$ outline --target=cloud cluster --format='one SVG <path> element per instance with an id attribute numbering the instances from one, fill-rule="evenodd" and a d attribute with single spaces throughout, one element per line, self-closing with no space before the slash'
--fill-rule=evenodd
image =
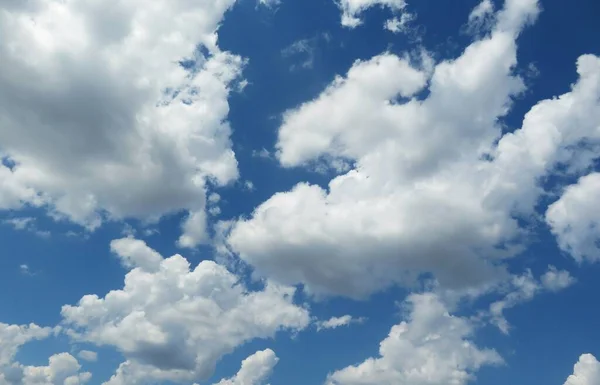
<path id="1" fill-rule="evenodd" d="M 278 134 L 277 157 L 284 167 L 311 167 L 325 163 L 340 174 L 337 164 L 344 163 L 351 169 L 333 178 L 326 188 L 301 182 L 290 191 L 277 193 L 256 208 L 251 217 L 236 221 L 227 239 L 230 248 L 262 274 L 287 284 L 303 283 L 309 292 L 342 295 L 360 298 L 395 284 L 411 286 L 423 274 L 432 273 L 444 288 L 456 289 L 481 285 L 507 277 L 502 262 L 520 252 L 526 244 L 531 222 L 537 220 L 536 204 L 545 193 L 542 182 L 559 166 L 570 163 L 569 175 L 585 172 L 595 156 L 592 148 L 580 144 L 600 139 L 597 122 L 600 118 L 600 58 L 586 54 L 577 61 L 578 80 L 569 92 L 557 98 L 541 101 L 525 115 L 521 128 L 504 135 L 500 119 L 508 113 L 513 100 L 525 90 L 524 82 L 515 72 L 518 34 L 540 13 L 537 0 L 507 0 L 503 9 L 493 14 L 495 23 L 489 33 L 473 42 L 458 58 L 419 66 L 409 59 L 386 52 L 369 60 L 356 62 L 344 77 L 337 77 L 318 97 L 286 112 Z"/>
<path id="2" fill-rule="evenodd" d="M 326 385 L 354 385 L 377 384 L 387 385 L 398 384 L 425 385 L 463 385 L 473 378 L 472 374 L 482 366 L 503 363 L 502 358 L 493 350 L 479 348 L 469 339 L 475 330 L 468 319 L 450 315 L 447 308 L 433 293 L 413 294 L 406 299 L 410 312 L 408 320 L 392 327 L 388 337 L 381 342 L 378 357 L 368 358 L 359 365 L 346 367 L 329 375 Z"/>
<path id="3" fill-rule="evenodd" d="M 61 353 L 50 356 L 48 366 L 25 366 L 14 360 L 19 348 L 29 342 L 46 338 L 52 333 L 53 329 L 32 324 L 28 325 L 11 325 L 0 323 L 0 385 L 78 385 L 86 383 L 91 377 L 91 373 L 80 371 L 81 367 L 77 360 L 68 353 Z"/>
<path id="4" fill-rule="evenodd" d="M 190 381 L 206 379 L 211 375 L 217 361 L 243 343 L 256 338 L 271 338 L 280 330 L 296 331 L 305 328 L 310 322 L 308 311 L 293 304 L 294 289 L 267 283 L 263 290 L 250 291 L 239 282 L 239 278 L 212 261 L 203 261 L 191 271 L 189 261 L 178 255 L 164 259 L 142 241 L 126 238 L 112 242 L 112 248 L 132 269 L 127 273 L 123 289 L 110 291 L 103 299 L 93 295 L 84 296 L 77 305 L 65 305 L 62 310 L 65 331 L 75 340 L 114 347 L 126 357 L 107 385 L 153 383 L 164 381 Z"/>
<path id="5" fill-rule="evenodd" d="M 0 209 L 12 209 L 28 205 L 45 208 L 57 219 L 65 218 L 92 230 L 106 220 L 133 217 L 148 221 L 158 220 L 163 214 L 185 210 L 190 213 L 184 228 L 183 246 L 191 246 L 206 240 L 204 218 L 206 181 L 221 185 L 238 178 L 237 164 L 230 142 L 230 128 L 226 120 L 229 109 L 227 99 L 233 82 L 239 77 L 243 62 L 240 57 L 218 50 L 216 30 L 225 13 L 236 0 L 223 0 L 192 2 L 185 0 L 159 0 L 149 4 L 140 0 L 119 0 L 109 7 L 97 0 L 70 2 L 35 0 L 0 3 L 0 33 L 7 44 L 0 44 L 0 179 Z"/>

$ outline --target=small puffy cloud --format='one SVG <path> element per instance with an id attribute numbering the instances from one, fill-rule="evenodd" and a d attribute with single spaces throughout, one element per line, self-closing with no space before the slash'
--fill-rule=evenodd
<path id="1" fill-rule="evenodd" d="M 576 282 L 576 280 L 568 271 L 562 270 L 558 270 L 555 266 L 550 266 L 548 271 L 541 277 L 541 283 L 544 288 L 549 291 L 554 292 L 559 291 L 570 286 Z"/>
<path id="2" fill-rule="evenodd" d="M 4 2 L 0 6 L 0 35 L 12 44 L 0 44 L 0 137 L 3 161 L 0 165 L 0 209 L 17 209 L 27 206 L 47 208 L 50 215 L 57 220 L 68 220 L 92 230 L 108 220 L 135 218 L 149 222 L 156 221 L 166 214 L 185 211 L 190 213 L 183 229 L 186 233 L 179 243 L 188 246 L 207 240 L 202 223 L 207 179 L 218 185 L 228 184 L 238 178 L 237 162 L 230 141 L 231 130 L 227 120 L 229 109 L 228 98 L 240 76 L 244 59 L 219 49 L 216 32 L 227 10 L 234 4 L 236 0 L 219 0 L 198 2 L 181 0 L 156 0 L 150 8 L 143 0 L 122 0 L 109 7 L 98 1 L 72 2 L 41 0 Z"/>
<path id="3" fill-rule="evenodd" d="M 190 263 L 179 254 L 162 260 L 158 265 L 150 264 L 150 269 L 134 268 L 128 272 L 122 289 L 112 291 L 102 298 L 95 295 L 84 296 L 77 305 L 65 305 L 62 310 L 64 328 L 73 340 L 114 347 L 123 354 L 126 359 L 107 383 L 111 385 L 201 380 L 209 377 L 220 358 L 245 342 L 258 338 L 271 338 L 280 330 L 296 331 L 305 328 L 310 322 L 308 311 L 293 304 L 294 289 L 267 282 L 263 290 L 250 291 L 240 282 L 240 278 L 229 272 L 226 268 L 211 261 L 203 261 L 191 270 Z M 145 260 L 147 255 L 155 255 L 145 244 L 135 243 L 137 252 L 144 254 L 137 260 Z M 127 240 L 126 245 L 131 246 L 134 240 Z"/>
<path id="4" fill-rule="evenodd" d="M 577 183 L 566 188 L 561 197 L 549 207 L 546 213 L 546 220 L 556 238 L 561 249 L 570 254 L 576 261 L 581 262 L 585 260 L 592 262 L 600 262 L 600 193 L 600 173 L 593 173 L 579 179 Z M 600 73 L 596 77 L 596 82 L 600 85 Z"/>
<path id="5" fill-rule="evenodd" d="M 93 362 L 97 361 L 98 357 L 98 356 L 97 352 L 92 351 L 88 350 L 82 350 L 78 353 L 78 357 L 86 361 Z"/>
<path id="6" fill-rule="evenodd" d="M 591 354 L 584 354 L 580 356 L 579 361 L 575 365 L 573 374 L 569 376 L 564 385 L 600 385 L 600 362 Z"/>
<path id="7" fill-rule="evenodd" d="M 409 25 L 416 17 L 413 13 L 404 12 L 400 18 L 396 17 L 390 19 L 385 22 L 384 27 L 387 30 L 393 33 L 406 33 L 410 27 Z"/>
<path id="8" fill-rule="evenodd" d="M 545 291 L 556 292 L 569 286 L 575 282 L 575 280 L 568 271 L 558 270 L 553 266 L 549 266 L 548 271 L 542 275 L 539 281 L 535 279 L 529 270 L 525 273 L 521 275 L 517 275 L 512 277 L 509 284 L 509 293 L 502 299 L 491 304 L 489 309 L 492 323 L 496 325 L 503 333 L 508 334 L 510 329 L 510 325 L 504 316 L 504 311 L 523 303 L 530 301 L 537 295 Z"/>
<path id="9" fill-rule="evenodd" d="M 263 385 L 272 372 L 279 359 L 271 349 L 267 349 L 255 353 L 242 361 L 241 367 L 237 374 L 233 377 L 228 379 L 223 379 L 214 385 Z"/>
<path id="10" fill-rule="evenodd" d="M 128 237 L 111 241 L 110 245 L 111 251 L 119 257 L 123 266 L 129 269 L 139 267 L 146 271 L 153 272 L 159 269 L 160 264 L 163 260 L 162 256 L 157 252 L 149 247 L 147 245 L 144 241 L 136 239 L 132 237 Z"/>
<path id="11" fill-rule="evenodd" d="M 329 329 L 335 329 L 342 326 L 347 326 L 353 323 L 360 323 L 364 322 L 365 318 L 355 318 L 350 315 L 345 315 L 340 317 L 333 317 L 327 320 L 322 321 L 318 321 L 315 323 L 318 331 Z"/>
<path id="12" fill-rule="evenodd" d="M 411 294 L 406 301 L 409 312 L 408 319 L 392 327 L 388 337 L 381 342 L 378 357 L 372 357 L 355 366 L 350 366 L 334 372 L 328 376 L 326 385 L 354 385 L 373 384 L 390 385 L 394 384 L 463 385 L 473 378 L 473 373 L 483 366 L 499 364 L 503 362 L 501 357 L 493 350 L 479 348 L 470 339 L 475 329 L 468 319 L 451 315 L 443 303 L 433 294 Z"/>
<path id="13" fill-rule="evenodd" d="M 405 0 L 335 0 L 342 12 L 342 17 L 341 22 L 344 27 L 354 28 L 362 24 L 360 16 L 365 10 L 371 7 L 378 6 L 387 7 L 393 11 L 398 12 L 404 9 L 406 5 Z"/>

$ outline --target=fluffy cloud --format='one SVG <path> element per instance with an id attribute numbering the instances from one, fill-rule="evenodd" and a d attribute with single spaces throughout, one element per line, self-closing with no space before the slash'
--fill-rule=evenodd
<path id="1" fill-rule="evenodd" d="M 229 379 L 223 379 L 214 385 L 259 385 L 264 383 L 272 373 L 274 367 L 279 360 L 275 353 L 270 349 L 265 349 L 267 350 L 257 352 L 242 361 L 241 368 L 235 376 Z"/>
<path id="2" fill-rule="evenodd" d="M 405 0 L 335 0 L 342 12 L 342 17 L 341 22 L 343 26 L 354 28 L 360 25 L 362 22 L 359 17 L 362 12 L 371 7 L 376 6 L 387 7 L 394 11 L 400 11 L 405 8 L 406 4 Z"/>
<path id="3" fill-rule="evenodd" d="M 229 247 L 259 272 L 287 284 L 303 283 L 309 292 L 361 297 L 394 284 L 411 285 L 422 273 L 432 273 L 443 287 L 453 289 L 479 285 L 507 275 L 500 262 L 521 250 L 528 231 L 523 222 L 534 220 L 536 203 L 543 192 L 540 181 L 558 165 L 571 164 L 570 172 L 578 172 L 589 165 L 590 157 L 577 144 L 599 137 L 600 58 L 590 55 L 581 56 L 577 62 L 578 80 L 569 92 L 557 98 L 541 101 L 527 113 L 520 129 L 503 136 L 499 119 L 509 111 L 513 97 L 524 91 L 523 81 L 513 72 L 517 63 L 516 40 L 522 28 L 533 20 L 539 12 L 538 1 L 507 0 L 503 9 L 494 14 L 495 23 L 490 33 L 473 43 L 456 59 L 417 68 L 407 60 L 386 52 L 368 61 L 357 61 L 344 77 L 338 77 L 315 99 L 285 113 L 278 137 L 278 159 L 284 167 L 347 163 L 352 169 L 332 179 L 326 188 L 301 182 L 290 191 L 278 193 L 256 208 L 252 216 L 234 224 L 228 237 Z"/>
<path id="4" fill-rule="evenodd" d="M 76 358 L 67 353 L 60 353 L 50 357 L 48 366 L 25 366 L 18 364 L 14 364 L 4 373 L 4 377 L 0 376 L 0 385 L 83 385 L 91 379 L 92 375 L 88 372 L 80 372 L 81 366 Z"/>
<path id="5" fill-rule="evenodd" d="M 580 356 L 579 361 L 575 364 L 573 375 L 569 376 L 564 385 L 600 385 L 600 364 L 594 356 L 590 354 L 584 354 Z"/>
<path id="6" fill-rule="evenodd" d="M 316 322 L 317 329 L 318 331 L 326 329 L 335 329 L 342 326 L 346 326 L 352 323 L 360 323 L 364 322 L 364 318 L 355 318 L 350 315 L 345 315 L 340 317 L 333 317 L 327 320 L 321 321 Z"/>
<path id="7" fill-rule="evenodd" d="M 48 366 L 26 366 L 14 361 L 15 356 L 21 346 L 29 342 L 46 338 L 52 333 L 53 329 L 41 327 L 34 324 L 26 325 L 11 325 L 0 323 L 0 385 L 78 385 L 83 384 L 91 378 L 91 374 L 87 372 L 80 372 L 81 367 L 76 359 L 68 353 L 57 354 L 50 357 Z"/>
<path id="8" fill-rule="evenodd" d="M 600 261 L 600 202 L 598 191 L 600 191 L 600 173 L 593 173 L 579 179 L 577 183 L 568 187 L 558 201 L 552 204 L 548 209 L 546 215 L 546 220 L 557 238 L 560 248 L 571 255 L 579 262 L 586 260 L 594 262 Z M 598 135 L 600 138 L 600 127 L 598 127 Z"/>
<path id="9" fill-rule="evenodd" d="M 140 0 L 118 0 L 108 8 L 99 0 L 69 1 L 37 0 L 0 3 L 0 33 L 6 43 L 0 45 L 0 154 L 3 160 L 0 166 L 0 209 L 18 208 L 26 204 L 47 208 L 54 217 L 67 219 L 93 230 L 105 220 L 132 217 L 153 221 L 166 213 L 187 210 L 191 213 L 184 229 L 189 232 L 180 244 L 189 246 L 207 239 L 199 222 L 203 221 L 206 179 L 222 185 L 238 178 L 237 164 L 230 142 L 230 128 L 226 120 L 231 82 L 238 78 L 243 62 L 241 58 L 219 50 L 215 31 L 226 12 L 236 0 L 221 0 L 192 2 L 185 0 L 159 0 L 149 4 Z"/>
<path id="10" fill-rule="evenodd" d="M 350 366 L 329 375 L 327 385 L 403 384 L 420 385 L 464 385 L 473 377 L 472 373 L 484 365 L 503 363 L 496 351 L 478 348 L 469 338 L 473 332 L 473 327 L 467 319 L 450 315 L 447 309 L 435 295 L 428 293 L 426 294 L 413 294 L 406 300 L 410 310 L 408 320 L 394 326 L 387 337 L 380 344 L 379 357 L 369 358 L 357 366 Z"/>
<path id="11" fill-rule="evenodd" d="M 257 338 L 271 338 L 280 330 L 298 330 L 308 326 L 310 319 L 306 310 L 293 304 L 294 289 L 269 283 L 260 291 L 249 291 L 239 282 L 239 278 L 212 261 L 203 261 L 191 271 L 189 261 L 178 255 L 160 260 L 158 264 L 136 262 L 156 253 L 139 241 L 128 238 L 112 242 L 121 250 L 140 257 L 134 257 L 133 269 L 126 274 L 124 289 L 111 291 L 103 298 L 93 295 L 84 296 L 76 306 L 65 305 L 62 310 L 66 330 L 74 339 L 101 345 L 114 346 L 127 358 L 107 384 L 133 384 L 154 383 L 162 381 L 186 381 L 201 380 L 210 376 L 218 360 L 244 342 Z"/>
<path id="12" fill-rule="evenodd" d="M 31 341 L 43 339 L 48 337 L 52 333 L 52 329 L 38 326 L 34 324 L 26 325 L 11 325 L 0 323 L 0 367 L 10 364 L 18 350 L 21 346 Z"/>

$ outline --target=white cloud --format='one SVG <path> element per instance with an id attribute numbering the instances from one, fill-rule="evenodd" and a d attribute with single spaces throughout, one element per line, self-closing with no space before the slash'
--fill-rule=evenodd
<path id="1" fill-rule="evenodd" d="M 121 260 L 123 266 L 130 269 L 137 267 L 139 267 L 148 272 L 154 272 L 158 270 L 163 259 L 159 253 L 147 246 L 147 245 L 144 241 L 135 239 L 132 237 L 128 237 L 111 241 L 110 247 L 112 252 L 116 254 Z"/>
<path id="2" fill-rule="evenodd" d="M 52 328 L 41 327 L 34 324 L 26 325 L 11 325 L 0 323 L 0 385 L 78 385 L 83 384 L 91 378 L 91 374 L 86 372 L 80 372 L 81 367 L 76 359 L 66 352 L 50 356 L 48 366 L 27 366 L 13 360 L 20 347 L 31 341 L 45 339 L 53 332 Z"/>
<path id="3" fill-rule="evenodd" d="M 75 357 L 67 353 L 53 354 L 49 359 L 49 364 L 46 366 L 34 366 L 12 365 L 12 374 L 21 374 L 20 381 L 11 382 L 7 380 L 7 384 L 34 385 L 81 385 L 87 383 L 92 377 L 91 373 L 87 372 L 80 372 L 81 366 Z"/>
<path id="4" fill-rule="evenodd" d="M 98 355 L 96 352 L 88 350 L 82 350 L 78 353 L 78 357 L 86 361 L 93 362 L 97 361 L 98 357 Z"/>
<path id="5" fill-rule="evenodd" d="M 396 12 L 403 10 L 405 8 L 406 4 L 405 0 L 335 0 L 342 12 L 342 17 L 341 21 L 342 25 L 350 28 L 354 28 L 362 24 L 360 17 L 361 14 L 367 9 L 374 6 L 378 6 L 387 7 Z"/>
<path id="6" fill-rule="evenodd" d="M 317 330 L 319 331 L 327 329 L 335 329 L 342 326 L 347 326 L 353 323 L 360 323 L 364 322 L 365 318 L 355 318 L 350 315 L 346 315 L 339 317 L 333 317 L 327 320 L 323 321 L 316 321 Z"/>
<path id="7" fill-rule="evenodd" d="M 384 28 L 389 31 L 395 33 L 404 33 L 408 32 L 409 24 L 416 18 L 415 15 L 404 11 L 400 18 L 395 17 L 387 20 L 384 25 Z"/>
<path id="8" fill-rule="evenodd" d="M 278 330 L 297 330 L 305 328 L 309 322 L 308 311 L 293 304 L 294 289 L 269 283 L 260 291 L 249 291 L 239 282 L 239 278 L 212 261 L 203 261 L 191 271 L 189 262 L 178 254 L 161 261 L 158 266 L 150 265 L 150 269 L 135 268 L 126 275 L 124 289 L 111 291 L 103 298 L 93 295 L 84 296 L 76 306 L 65 305 L 62 310 L 63 322 L 68 334 L 76 340 L 102 345 L 113 346 L 125 356 L 126 360 L 107 383 L 111 385 L 202 380 L 210 376 L 217 361 L 223 356 L 245 342 L 257 338 L 272 338 Z M 144 253 L 149 253 L 144 244 Z"/>
<path id="9" fill-rule="evenodd" d="M 381 342 L 378 357 L 369 358 L 360 364 L 348 367 L 330 374 L 327 381 L 328 385 L 378 384 L 445 385 L 463 385 L 473 378 L 473 373 L 482 366 L 502 363 L 501 357 L 493 350 L 479 348 L 469 339 L 474 330 L 468 319 L 450 315 L 445 307 L 434 294 L 411 294 L 406 301 L 411 311 L 408 320 L 392 327 L 388 337 Z"/>
<path id="10" fill-rule="evenodd" d="M 573 284 L 575 280 L 568 271 L 558 270 L 553 266 L 549 266 L 548 271 L 542 275 L 539 281 L 535 279 L 529 269 L 525 274 L 512 276 L 508 286 L 510 292 L 501 300 L 495 302 L 490 305 L 490 309 L 491 322 L 497 326 L 504 334 L 509 334 L 510 326 L 504 315 L 504 311 L 523 303 L 530 301 L 537 295 L 546 291 L 555 292 L 562 290 Z"/>
<path id="11" fill-rule="evenodd" d="M 584 354 L 580 356 L 579 361 L 575 364 L 573 375 L 569 376 L 564 385 L 600 385 L 600 363 L 592 354 Z"/>
<path id="12" fill-rule="evenodd" d="M 510 242 L 520 235 L 518 224 L 510 214 L 515 202 L 523 199 L 521 190 L 517 200 L 510 175 L 502 179 L 503 165 L 482 160 L 483 155 L 492 152 L 501 131 L 497 118 L 507 113 L 512 97 L 524 90 L 523 81 L 512 73 L 516 62 L 516 39 L 522 25 L 516 25 L 514 30 L 507 29 L 508 22 L 499 22 L 491 36 L 475 42 L 457 59 L 439 63 L 433 68 L 415 68 L 406 60 L 386 52 L 368 61 L 357 61 L 344 77 L 337 77 L 319 97 L 285 113 L 278 137 L 278 160 L 285 167 L 303 166 L 323 161 L 333 164 L 342 160 L 351 160 L 353 169 L 331 180 L 327 190 L 301 182 L 290 191 L 276 194 L 256 209 L 251 219 L 239 221 L 233 228 L 228 240 L 233 250 L 261 273 L 287 283 L 304 283 L 309 291 L 340 294 L 359 297 L 396 283 L 410 283 L 421 272 L 432 272 L 447 287 L 476 284 L 488 280 L 495 272 L 486 259 L 496 260 L 510 254 Z M 517 7 L 524 22 L 539 12 L 536 1 L 517 3 L 511 1 L 498 15 L 499 20 L 518 20 Z M 428 85 L 431 94 L 423 101 L 413 98 L 406 103 L 394 102 L 398 97 L 410 98 Z M 536 173 L 524 189 L 534 188 Z M 509 251 L 494 247 L 503 244 Z"/>
<path id="13" fill-rule="evenodd" d="M 281 0 L 258 0 L 258 4 L 264 6 L 269 7 L 267 8 L 272 8 L 281 4 Z"/>
<path id="14" fill-rule="evenodd" d="M 600 261 L 600 201 L 598 191 L 600 191 L 600 173 L 593 173 L 579 179 L 577 183 L 568 187 L 558 201 L 552 204 L 548 209 L 546 215 L 546 220 L 557 239 L 561 249 L 569 253 L 573 258 L 579 262 L 586 260 L 594 262 Z M 600 76 L 595 82 L 600 83 Z M 600 128 L 597 135 L 600 136 Z"/>
<path id="15" fill-rule="evenodd" d="M 19 348 L 23 345 L 31 341 L 45 339 L 52 333 L 52 328 L 42 327 L 34 324 L 24 325 L 12 325 L 0 323 L 0 367 L 11 364 Z"/>
<path id="16" fill-rule="evenodd" d="M 38 229 L 36 223 L 36 219 L 32 217 L 18 217 L 16 218 L 11 218 L 2 220 L 2 223 L 12 226 L 15 230 L 22 231 L 27 231 L 32 233 L 42 238 L 47 238 L 50 236 L 50 232 Z"/>
<path id="17" fill-rule="evenodd" d="M 278 159 L 284 167 L 311 166 L 316 162 L 330 162 L 341 159 L 353 162 L 352 170 L 331 180 L 327 189 L 301 182 L 290 191 L 278 193 L 256 208 L 251 218 L 235 223 L 228 238 L 229 246 L 258 272 L 287 284 L 303 283 L 309 292 L 361 297 L 394 284 L 411 285 L 421 273 L 432 273 L 444 288 L 455 289 L 486 284 L 492 279 L 506 277 L 501 261 L 521 251 L 529 230 L 527 225 L 522 227 L 516 218 L 529 219 L 534 217 L 537 200 L 544 192 L 539 182 L 561 163 L 576 164 L 570 173 L 589 166 L 591 157 L 578 156 L 579 163 L 570 162 L 575 155 L 584 152 L 576 147 L 582 141 L 598 138 L 597 122 L 600 118 L 600 59 L 590 55 L 580 57 L 577 63 L 579 78 L 570 91 L 559 98 L 541 101 L 527 113 L 520 129 L 503 136 L 499 119 L 509 111 L 513 97 L 524 91 L 523 81 L 513 71 L 517 63 L 516 39 L 522 27 L 530 22 L 539 11 L 537 1 L 510 1 L 494 16 L 498 21 L 491 34 L 472 43 L 458 59 L 440 62 L 431 71 L 412 67 L 408 61 L 387 52 L 367 61 L 356 62 L 345 77 L 339 77 L 317 98 L 285 113 L 278 137 Z M 427 85 L 430 93 L 423 101 L 411 97 Z M 395 102 L 399 95 L 408 101 Z"/>
<path id="18" fill-rule="evenodd" d="M 279 359 L 271 349 L 265 349 L 267 350 L 257 352 L 242 361 L 241 368 L 235 376 L 229 379 L 223 379 L 214 385 L 260 385 L 264 383 L 272 373 L 274 367 L 277 363 Z"/>
<path id="19" fill-rule="evenodd" d="M 166 213 L 187 210 L 193 213 L 183 230 L 192 232 L 180 243 L 187 245 L 205 240 L 199 224 L 205 201 L 205 182 L 208 178 L 223 186 L 238 177 L 237 165 L 230 141 L 230 128 L 226 120 L 229 109 L 227 100 L 234 80 L 240 76 L 243 59 L 218 49 L 216 30 L 226 12 L 236 0 L 220 0 L 200 2 L 160 0 L 153 2 L 151 8 L 142 0 L 120 0 L 107 8 L 102 1 L 66 2 L 40 0 L 0 5 L 0 33 L 9 44 L 0 44 L 0 138 L 3 156 L 15 166 L 0 165 L 0 209 L 19 208 L 26 204 L 46 207 L 55 218 L 67 218 L 92 230 L 108 219 L 137 218 L 147 221 L 156 220 Z M 177 63 L 182 59 L 193 68 L 189 72 Z M 210 54 L 206 56 L 195 49 L 203 45 Z"/>

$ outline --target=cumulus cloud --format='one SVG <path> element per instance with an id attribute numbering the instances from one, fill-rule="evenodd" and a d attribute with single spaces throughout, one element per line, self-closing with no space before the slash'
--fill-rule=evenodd
<path id="1" fill-rule="evenodd" d="M 207 379 L 211 374 L 217 361 L 243 343 L 256 338 L 271 338 L 280 330 L 296 331 L 305 328 L 310 322 L 308 311 L 293 304 L 294 289 L 270 283 L 266 284 L 263 290 L 250 291 L 239 282 L 239 278 L 212 261 L 203 261 L 191 271 L 188 261 L 178 254 L 154 264 L 155 252 L 142 243 L 128 238 L 123 244 L 136 246 L 131 255 L 139 254 L 126 277 L 123 289 L 110 291 L 104 298 L 93 295 L 84 296 L 77 305 L 65 305 L 62 310 L 63 322 L 66 331 L 74 340 L 115 347 L 126 359 L 107 383 L 111 385 L 153 383 L 164 381 L 190 381 Z M 148 255 L 152 255 L 153 263 L 138 265 L 136 260 L 145 260 Z"/>
<path id="2" fill-rule="evenodd" d="M 0 3 L 0 33 L 8 44 L 0 45 L 0 153 L 3 161 L 0 165 L 0 209 L 17 209 L 25 205 L 45 207 L 53 217 L 72 221 L 92 230 L 106 220 L 132 217 L 152 222 L 165 214 L 185 210 L 191 212 L 183 230 L 188 232 L 180 243 L 189 246 L 207 240 L 202 228 L 206 180 L 222 186 L 238 178 L 237 164 L 230 142 L 230 128 L 226 120 L 229 109 L 227 99 L 244 63 L 240 57 L 218 50 L 216 31 L 225 13 L 236 0 L 220 0 L 199 2 L 162 0 L 153 2 L 151 7 L 142 0 L 120 0 L 107 8 L 102 1 L 68 2 L 40 0 Z"/>
<path id="3" fill-rule="evenodd" d="M 405 0 L 335 0 L 342 12 L 342 17 L 341 21 L 342 25 L 353 29 L 363 23 L 360 18 L 361 13 L 371 7 L 377 6 L 386 7 L 396 12 L 403 10 L 405 8 L 406 4 Z"/>
<path id="4" fill-rule="evenodd" d="M 593 262 L 600 261 L 600 201 L 598 192 L 600 191 L 600 173 L 593 173 L 579 179 L 577 183 L 567 188 L 559 199 L 549 207 L 546 213 L 546 220 L 557 239 L 561 249 L 568 253 L 579 262 L 586 260 Z M 598 128 L 598 136 L 600 136 L 600 128 Z"/>
<path id="5" fill-rule="evenodd" d="M 14 358 L 19 348 L 23 345 L 31 341 L 47 338 L 52 332 L 52 328 L 42 327 L 35 324 L 23 325 L 12 325 L 0 323 L 0 367 L 10 364 Z"/>
<path id="6" fill-rule="evenodd" d="M 259 385 L 264 384 L 272 372 L 279 359 L 271 349 L 267 349 L 255 353 L 242 361 L 241 368 L 235 376 L 229 379 L 223 379 L 214 385 Z"/>
<path id="7" fill-rule="evenodd" d="M 394 284 L 412 285 L 422 273 L 432 273 L 444 288 L 453 289 L 478 286 L 506 276 L 502 262 L 522 250 L 530 227 L 522 224 L 535 219 L 536 204 L 543 191 L 540 180 L 561 164 L 578 154 L 577 143 L 599 137 L 600 58 L 590 55 L 581 56 L 577 62 L 578 80 L 569 92 L 557 98 L 541 101 L 527 113 L 520 129 L 503 136 L 499 119 L 509 112 L 513 98 L 525 90 L 524 82 L 514 71 L 517 64 L 517 36 L 539 13 L 538 1 L 507 0 L 503 9 L 494 14 L 495 23 L 491 33 L 474 42 L 456 59 L 439 62 L 432 68 L 418 68 L 411 61 L 386 52 L 366 61 L 357 61 L 344 77 L 338 77 L 316 98 L 286 112 L 278 134 L 277 157 L 284 167 L 311 167 L 317 162 L 335 163 L 341 161 L 351 165 L 351 170 L 332 179 L 326 188 L 301 182 L 290 191 L 278 193 L 256 208 L 251 217 L 241 219 L 234 224 L 227 239 L 230 247 L 260 273 L 288 284 L 302 283 L 312 293 L 339 294 L 360 298 Z"/>
<path id="8" fill-rule="evenodd" d="M 564 385 L 600 385 L 600 363 L 592 354 L 584 354 L 580 356 L 579 360 L 574 367 L 574 373 L 570 376 L 569 376 Z"/>
<path id="9" fill-rule="evenodd" d="M 86 383 L 92 376 L 87 372 L 80 372 L 81 367 L 76 359 L 68 353 L 56 354 L 50 357 L 48 366 L 27 366 L 13 360 L 20 347 L 32 341 L 45 339 L 53 332 L 53 328 L 41 327 L 35 324 L 25 325 L 11 325 L 0 323 L 0 385 L 78 385 Z"/>
<path id="10" fill-rule="evenodd" d="M 479 348 L 470 339 L 474 330 L 468 319 L 451 315 L 438 297 L 430 293 L 424 294 L 411 294 L 406 301 L 410 311 L 408 319 L 393 327 L 387 338 L 381 342 L 378 357 L 369 358 L 355 366 L 350 366 L 328 375 L 327 385 L 391 384 L 440 385 L 463 385 L 473 378 L 473 373 L 483 366 L 503 363 L 502 358 L 493 350 Z"/>
<path id="11" fill-rule="evenodd" d="M 319 331 L 327 329 L 335 329 L 343 326 L 347 326 L 353 323 L 360 323 L 364 322 L 365 318 L 355 318 L 350 315 L 345 315 L 340 317 L 333 317 L 327 320 L 321 321 L 316 321 L 317 330 Z"/>

